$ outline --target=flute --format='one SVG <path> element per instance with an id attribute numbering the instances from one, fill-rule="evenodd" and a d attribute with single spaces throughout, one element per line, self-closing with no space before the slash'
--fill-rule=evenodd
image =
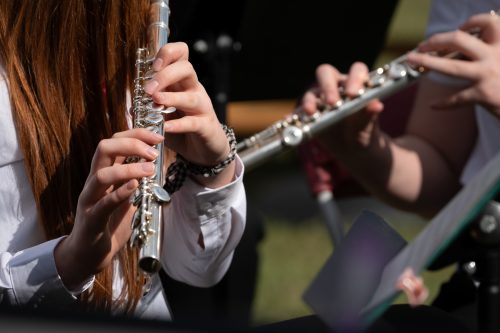
<path id="1" fill-rule="evenodd" d="M 334 106 L 326 107 L 312 115 L 307 115 L 298 108 L 292 114 L 261 131 L 245 139 L 237 144 L 237 152 L 248 171 L 280 153 L 290 150 L 345 118 L 363 109 L 372 99 L 382 99 L 394 94 L 413 83 L 428 71 L 422 67 L 415 67 L 408 63 L 406 54 L 369 73 L 363 89 L 359 91 L 357 96 L 349 97 L 342 94 L 342 87 L 340 87 L 341 98 Z M 446 58 L 457 58 L 462 56 L 459 52 L 452 52 L 440 56 Z M 477 38 L 480 34 L 479 29 L 473 29 L 467 32 Z M 499 11 L 491 11 L 491 15 L 498 15 Z"/>
<path id="2" fill-rule="evenodd" d="M 164 205 L 170 203 L 170 194 L 163 189 L 164 179 L 163 169 L 164 145 L 163 141 L 153 146 L 160 154 L 153 162 L 155 166 L 155 172 L 153 176 L 142 178 L 136 191 L 131 200 L 137 208 L 132 221 L 132 233 L 129 245 L 139 247 L 138 265 L 145 272 L 151 274 L 159 271 L 161 267 L 160 257 L 162 234 L 162 210 Z M 136 76 L 134 82 L 133 108 L 134 128 L 144 128 L 164 136 L 164 115 L 175 111 L 175 108 L 155 104 L 150 97 L 144 90 L 144 83 L 152 76 L 152 64 L 156 55 L 162 46 L 168 42 L 169 28 L 168 23 L 170 11 L 168 1 L 162 0 L 151 0 L 149 13 L 148 40 L 146 48 L 137 49 L 136 70 Z"/>
<path id="3" fill-rule="evenodd" d="M 325 108 L 312 115 L 307 115 L 299 109 L 284 119 L 276 122 L 267 128 L 245 139 L 237 144 L 237 151 L 245 166 L 249 170 L 278 154 L 292 149 L 348 116 L 357 112 L 362 109 L 372 100 L 377 98 L 381 99 L 391 95 L 410 85 L 425 72 L 424 68 L 414 68 L 406 61 L 406 54 L 369 73 L 368 79 L 363 89 L 354 97 L 343 96 L 334 106 Z"/>

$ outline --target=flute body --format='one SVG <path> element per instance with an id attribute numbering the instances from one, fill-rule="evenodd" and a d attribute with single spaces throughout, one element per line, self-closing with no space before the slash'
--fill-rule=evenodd
<path id="1" fill-rule="evenodd" d="M 160 257 L 162 234 L 162 208 L 171 201 L 169 193 L 163 189 L 164 179 L 163 169 L 164 155 L 164 145 L 163 141 L 153 146 L 160 154 L 153 162 L 155 166 L 155 172 L 153 176 L 141 178 L 139 186 L 131 200 L 137 208 L 132 221 L 132 234 L 130 240 L 130 244 L 139 248 L 138 264 L 143 271 L 150 274 L 159 271 L 161 267 Z M 160 0 L 151 0 L 150 5 L 148 33 L 147 31 L 148 40 L 146 48 L 137 49 L 136 70 L 136 76 L 134 82 L 133 107 L 134 128 L 144 128 L 164 136 L 164 114 L 174 112 L 175 108 L 155 104 L 143 88 L 145 83 L 152 75 L 152 63 L 159 49 L 168 42 L 169 29 L 168 24 L 170 11 L 168 1 Z"/>
<path id="2" fill-rule="evenodd" d="M 348 116 L 361 110 L 373 99 L 381 99 L 390 96 L 413 83 L 428 71 L 422 67 L 415 67 L 408 63 L 406 54 L 369 73 L 369 76 L 364 88 L 354 97 L 343 96 L 335 106 L 319 110 L 313 115 L 306 115 L 299 108 L 290 116 L 273 124 L 264 130 L 253 135 L 237 144 L 237 152 L 248 171 L 268 160 L 277 154 L 294 148 Z M 464 56 L 455 50 L 454 52 L 438 55 L 444 58 L 458 58 Z M 480 28 L 473 28 L 467 33 L 480 39 Z M 489 12 L 493 15 L 500 15 L 500 10 Z M 342 96 L 342 89 L 339 90 Z"/>
<path id="3" fill-rule="evenodd" d="M 239 142 L 237 146 L 237 151 L 245 166 L 249 170 L 266 161 L 279 153 L 292 149 L 338 122 L 344 118 L 360 110 L 375 98 L 383 99 L 410 85 L 426 71 L 422 68 L 413 68 L 406 60 L 405 55 L 369 73 L 369 77 L 364 89 L 355 97 L 344 97 L 334 106 L 318 111 L 313 115 L 306 115 L 299 109 L 288 117 L 273 124 L 269 127 Z"/>

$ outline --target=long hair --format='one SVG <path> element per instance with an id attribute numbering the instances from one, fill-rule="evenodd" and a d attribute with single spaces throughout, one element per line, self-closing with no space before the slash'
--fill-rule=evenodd
<path id="1" fill-rule="evenodd" d="M 136 49 L 144 40 L 148 4 L 148 0 L 42 0 L 17 0 L 13 1 L 0 1 L 0 62 L 6 73 L 15 124 L 25 160 L 25 165 L 36 203 L 40 221 L 43 225 L 47 238 L 52 239 L 69 233 L 73 226 L 78 198 L 89 172 L 93 154 L 99 141 L 127 128 L 126 111 L 126 92 L 131 85 Z M 112 301 L 113 266 L 97 274 L 95 283 L 90 292 L 82 294 L 81 300 L 89 309 L 110 311 L 115 308 L 122 308 L 128 313 L 133 311 L 142 293 L 142 281 L 134 261 L 136 257 L 130 249 L 123 249 L 117 257 L 124 282 L 124 287 L 118 300 Z"/>

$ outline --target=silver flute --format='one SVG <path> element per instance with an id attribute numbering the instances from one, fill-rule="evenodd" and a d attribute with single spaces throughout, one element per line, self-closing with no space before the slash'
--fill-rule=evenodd
<path id="1" fill-rule="evenodd" d="M 170 194 L 163 189 L 164 179 L 163 166 L 164 158 L 164 145 L 163 141 L 153 146 L 160 154 L 153 162 L 155 166 L 155 172 L 153 176 L 142 178 L 136 191 L 131 200 L 137 208 L 132 221 L 132 233 L 129 245 L 139 247 L 138 265 L 145 272 L 151 274 L 159 271 L 161 267 L 160 257 L 162 234 L 162 210 L 165 205 L 170 203 Z M 168 1 L 160 0 L 151 0 L 150 5 L 147 47 L 137 49 L 136 70 L 136 76 L 134 80 L 133 104 L 132 108 L 134 128 L 145 128 L 160 135 L 164 135 L 164 114 L 174 112 L 175 108 L 155 104 L 150 96 L 144 90 L 144 83 L 153 76 L 152 64 L 159 49 L 168 42 L 169 28 L 168 24 L 170 11 Z"/>
<path id="2" fill-rule="evenodd" d="M 299 107 L 286 118 L 276 122 L 262 131 L 247 138 L 237 144 L 237 151 L 247 171 L 268 160 L 279 153 L 290 150 L 342 120 L 348 116 L 361 110 L 373 99 L 382 99 L 391 95 L 410 85 L 426 73 L 427 69 L 420 66 L 416 67 L 408 63 L 406 53 L 389 63 L 370 72 L 363 88 L 358 92 L 357 96 L 349 97 L 343 94 L 343 86 L 338 87 L 342 98 L 333 106 L 321 106 L 314 115 L 307 115 Z M 444 58 L 458 58 L 463 56 L 458 52 L 452 52 L 438 55 Z M 474 28 L 467 32 L 471 35 L 480 38 L 481 30 Z M 500 10 L 495 11 L 491 10 L 490 15 L 500 15 Z"/>
<path id="3" fill-rule="evenodd" d="M 421 76 L 426 71 L 422 68 L 413 68 L 406 60 L 406 54 L 395 60 L 369 73 L 368 79 L 363 87 L 355 97 L 348 97 L 343 94 L 343 88 L 339 87 L 341 98 L 334 106 L 324 106 L 312 115 L 305 114 L 299 107 L 284 119 L 280 120 L 263 130 L 239 142 L 237 146 L 237 152 L 246 168 L 249 170 L 278 154 L 292 149 L 350 115 L 362 109 L 372 100 L 376 98 L 382 99 L 395 93 L 403 88 L 408 86 Z"/>

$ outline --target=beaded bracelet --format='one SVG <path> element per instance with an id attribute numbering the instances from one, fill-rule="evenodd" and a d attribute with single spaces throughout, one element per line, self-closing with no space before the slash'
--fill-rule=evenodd
<path id="1" fill-rule="evenodd" d="M 193 163 L 185 159 L 182 155 L 178 154 L 176 156 L 176 161 L 170 165 L 167 171 L 166 183 L 164 185 L 164 189 L 171 194 L 179 189 L 184 182 L 188 174 L 195 175 L 201 175 L 204 177 L 210 177 L 220 173 L 236 158 L 236 140 L 234 132 L 231 128 L 226 125 L 221 125 L 228 139 L 230 147 L 230 151 L 227 158 L 216 165 L 212 166 L 204 166 Z"/>

